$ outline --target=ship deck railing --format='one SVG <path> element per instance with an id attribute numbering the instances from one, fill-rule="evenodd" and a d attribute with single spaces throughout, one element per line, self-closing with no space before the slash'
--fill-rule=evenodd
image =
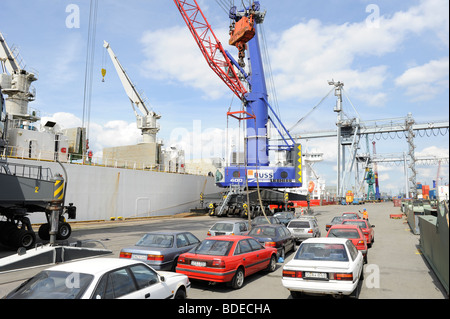
<path id="1" fill-rule="evenodd" d="M 26 148 L 14 146 L 8 146 L 0 156 L 3 158 L 20 159 L 30 160 L 42 162 L 54 162 L 58 161 L 62 163 L 66 163 L 76 165 L 81 165 L 102 167 L 128 169 L 134 170 L 147 171 L 161 172 L 192 175 L 208 175 L 208 173 L 190 172 L 186 172 L 185 167 L 178 163 L 172 162 L 166 166 L 159 164 L 154 164 L 142 162 L 121 160 L 112 158 L 95 157 L 83 156 L 79 154 L 70 153 L 52 152 L 41 151 L 31 152 Z"/>

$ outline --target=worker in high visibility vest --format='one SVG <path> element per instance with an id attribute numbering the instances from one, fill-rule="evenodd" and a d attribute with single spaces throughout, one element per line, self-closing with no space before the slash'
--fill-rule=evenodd
<path id="1" fill-rule="evenodd" d="M 368 213 L 366 209 L 364 207 L 363 214 L 363 218 L 364 220 L 368 220 Z"/>

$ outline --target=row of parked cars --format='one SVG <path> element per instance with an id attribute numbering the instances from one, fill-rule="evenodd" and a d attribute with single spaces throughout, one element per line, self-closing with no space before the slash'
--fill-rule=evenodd
<path id="1" fill-rule="evenodd" d="M 344 224 L 330 226 L 326 238 L 322 238 L 316 219 L 310 216 L 295 217 L 290 212 L 282 222 L 276 217 L 258 217 L 253 220 L 251 230 L 246 220 L 220 220 L 208 230 L 206 239 L 201 241 L 192 233 L 185 231 L 164 231 L 147 233 L 133 246 L 121 250 L 119 259 L 110 259 L 100 258 L 59 265 L 38 274 L 7 295 L 6 298 L 89 298 L 93 299 L 124 298 L 186 298 L 191 285 L 190 278 L 213 282 L 224 282 L 236 289 L 243 287 L 245 277 L 259 271 L 274 272 L 278 262 L 284 262 L 285 254 L 290 251 L 295 251 L 296 243 L 302 242 L 293 259 L 284 265 L 282 283 L 295 297 L 302 292 L 325 293 L 332 287 L 331 294 L 348 294 L 354 291 L 357 283 L 362 274 L 362 266 L 367 257 L 367 252 L 360 248 L 352 231 L 361 232 L 361 226 L 352 224 L 361 221 L 357 219 L 343 219 Z M 73 278 L 75 272 L 79 274 L 76 285 L 67 285 Z"/>

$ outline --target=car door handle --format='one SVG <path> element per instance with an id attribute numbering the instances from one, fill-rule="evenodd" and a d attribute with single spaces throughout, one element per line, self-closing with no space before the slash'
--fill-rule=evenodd
<path id="1" fill-rule="evenodd" d="M 147 299 L 152 295 L 149 293 L 147 293 L 147 295 L 146 293 L 144 297 Z"/>
<path id="2" fill-rule="evenodd" d="M 243 258 L 243 261 L 247 260 L 245 259 L 247 258 Z"/>

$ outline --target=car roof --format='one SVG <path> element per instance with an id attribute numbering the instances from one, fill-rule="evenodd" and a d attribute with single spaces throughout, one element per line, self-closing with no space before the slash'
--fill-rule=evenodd
<path id="1" fill-rule="evenodd" d="M 344 219 L 343 222 L 347 221 L 358 222 L 366 222 L 366 220 L 362 219 Z"/>
<path id="2" fill-rule="evenodd" d="M 241 219 L 243 220 L 226 220 L 218 221 L 214 224 L 221 223 L 233 223 L 233 224 L 235 223 L 248 222 L 248 221 Z"/>
<path id="3" fill-rule="evenodd" d="M 94 258 L 64 263 L 55 266 L 45 270 L 58 271 L 62 271 L 78 273 L 83 273 L 95 275 L 107 272 L 117 268 L 120 268 L 136 264 L 145 264 L 142 262 L 137 260 L 133 260 L 121 258 L 116 258 L 98 257 Z"/>
<path id="4" fill-rule="evenodd" d="M 334 225 L 329 229 L 334 228 L 332 229 L 341 228 L 345 228 L 349 229 L 352 228 L 350 229 L 356 228 L 354 229 L 359 229 L 359 226 L 350 224 L 336 224 L 338 225 Z"/>
<path id="5" fill-rule="evenodd" d="M 286 227 L 282 224 L 259 224 L 261 225 L 257 225 L 253 227 L 273 227 L 271 228 L 280 227 Z"/>
<path id="6" fill-rule="evenodd" d="M 205 239 L 210 240 L 222 240 L 233 241 L 237 241 L 243 239 L 254 238 L 249 236 L 233 235 L 221 235 L 219 236 L 208 237 Z"/>
<path id="7" fill-rule="evenodd" d="M 172 230 L 161 230 L 159 231 L 150 231 L 145 233 L 144 235 L 147 234 L 159 234 L 172 235 L 182 233 L 186 233 L 189 231 Z"/>
<path id="8" fill-rule="evenodd" d="M 344 244 L 350 239 L 345 238 L 331 237 L 318 237 L 314 238 L 309 238 L 303 241 L 302 244 L 307 243 L 333 243 Z"/>

